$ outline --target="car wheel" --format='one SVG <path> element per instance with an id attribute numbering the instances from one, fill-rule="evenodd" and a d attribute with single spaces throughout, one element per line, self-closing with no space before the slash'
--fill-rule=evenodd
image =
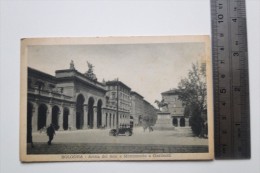
<path id="1" fill-rule="evenodd" d="M 126 131 L 125 134 L 126 136 L 130 136 L 131 135 L 129 131 Z"/>

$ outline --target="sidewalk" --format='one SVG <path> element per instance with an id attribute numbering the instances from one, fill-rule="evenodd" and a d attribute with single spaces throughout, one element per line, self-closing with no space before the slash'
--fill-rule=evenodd
<path id="1" fill-rule="evenodd" d="M 90 129 L 86 130 L 66 131 L 56 131 L 56 135 L 54 137 L 53 143 L 83 143 L 104 144 L 144 144 L 167 145 L 208 145 L 208 140 L 203 138 L 193 137 L 192 133 L 189 127 L 181 128 L 176 128 L 172 131 L 155 131 L 151 132 L 145 131 L 145 133 L 141 127 L 133 129 L 134 134 L 131 136 L 119 136 L 115 137 L 113 136 L 109 136 L 109 129 Z M 34 143 L 46 143 L 48 140 L 47 134 L 43 132 L 41 133 L 37 132 L 33 134 L 33 139 Z"/>
<path id="2" fill-rule="evenodd" d="M 75 144 L 71 143 L 70 144 L 60 143 L 55 143 L 50 146 L 45 143 L 36 143 L 34 144 L 34 148 L 31 148 L 29 144 L 27 147 L 28 154 L 102 154 L 111 153 L 109 154 L 118 153 L 201 153 L 208 152 L 208 147 L 206 146 L 178 145 L 165 145 L 133 144 L 102 144 L 90 143 L 86 144 L 82 143 Z"/>

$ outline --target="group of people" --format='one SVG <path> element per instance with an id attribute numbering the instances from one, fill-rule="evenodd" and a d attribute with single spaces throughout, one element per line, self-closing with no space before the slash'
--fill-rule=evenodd
<path id="1" fill-rule="evenodd" d="M 51 143 L 54 137 L 55 133 L 55 129 L 54 124 L 51 123 L 47 129 L 46 130 L 47 135 L 49 139 L 47 143 L 49 145 L 51 145 Z M 27 143 L 30 143 L 32 148 L 34 147 L 32 136 L 32 129 L 30 126 L 27 130 Z"/>
<path id="2" fill-rule="evenodd" d="M 152 130 L 154 129 L 150 126 L 143 126 L 144 133 L 145 132 L 147 128 L 149 131 L 150 132 L 154 131 Z"/>

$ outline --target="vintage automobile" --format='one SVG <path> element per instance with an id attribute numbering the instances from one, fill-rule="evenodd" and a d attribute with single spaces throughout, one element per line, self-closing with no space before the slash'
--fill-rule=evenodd
<path id="1" fill-rule="evenodd" d="M 116 129 L 112 129 L 109 131 L 109 135 L 112 136 L 124 135 L 127 136 L 132 136 L 133 133 L 132 128 L 122 128 L 122 127 L 118 129 L 118 133 Z"/>

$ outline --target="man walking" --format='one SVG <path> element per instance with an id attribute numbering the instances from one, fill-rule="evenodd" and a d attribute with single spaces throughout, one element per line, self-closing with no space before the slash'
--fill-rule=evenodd
<path id="1" fill-rule="evenodd" d="M 49 138 L 48 145 L 51 145 L 51 141 L 52 141 L 55 134 L 55 129 L 53 124 L 49 124 L 51 125 L 47 128 L 47 134 Z"/>

